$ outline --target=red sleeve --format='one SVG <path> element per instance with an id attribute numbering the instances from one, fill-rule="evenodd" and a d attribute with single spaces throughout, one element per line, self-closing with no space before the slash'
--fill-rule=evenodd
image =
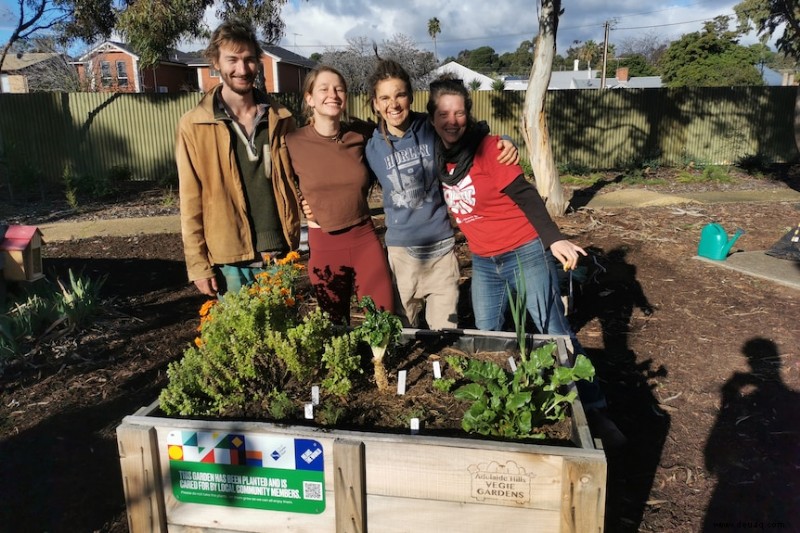
<path id="1" fill-rule="evenodd" d="M 487 135 L 483 140 L 477 153 L 475 158 L 479 158 L 481 166 L 485 169 L 487 175 L 492 176 L 496 183 L 497 189 L 502 191 L 521 174 L 525 173 L 519 165 L 505 165 L 497 161 L 500 151 L 497 146 L 501 138 L 499 136 Z"/>

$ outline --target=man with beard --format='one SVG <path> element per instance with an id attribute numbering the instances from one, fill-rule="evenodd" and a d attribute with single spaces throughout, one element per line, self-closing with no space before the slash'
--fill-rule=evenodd
<path id="1" fill-rule="evenodd" d="M 204 295 L 214 296 L 237 291 L 254 280 L 254 276 L 268 266 L 270 262 L 298 248 L 300 237 L 300 213 L 293 172 L 284 143 L 285 135 L 295 129 L 295 120 L 287 109 L 253 86 L 263 53 L 252 28 L 240 22 L 230 21 L 221 24 L 213 33 L 204 55 L 223 82 L 206 94 L 195 108 L 186 113 L 179 122 L 176 143 L 176 156 L 179 180 L 182 235 L 189 278 Z"/>

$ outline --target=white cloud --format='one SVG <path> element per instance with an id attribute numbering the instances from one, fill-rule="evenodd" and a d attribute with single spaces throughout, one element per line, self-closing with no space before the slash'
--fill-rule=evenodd
<path id="1" fill-rule="evenodd" d="M 434 3 L 427 0 L 411 0 L 400 2 L 393 0 L 354 1 L 340 0 L 327 2 L 295 0 L 282 9 L 287 32 L 280 45 L 306 56 L 314 52 L 323 52 L 326 47 L 344 48 L 349 38 L 363 37 L 380 42 L 398 33 L 406 34 L 414 40 L 419 48 L 433 51 L 433 43 L 427 31 L 428 20 L 433 17 L 439 18 L 442 30 L 437 39 L 437 50 L 440 58 L 456 54 L 461 50 L 490 46 L 500 53 L 513 51 L 523 40 L 533 38 L 538 31 L 537 3 L 526 0 L 487 1 L 483 0 L 444 0 Z M 731 15 L 736 1 L 724 0 L 674 0 L 667 4 L 651 4 L 635 0 L 622 0 L 612 3 L 605 0 L 577 0 L 565 5 L 566 10 L 560 21 L 558 37 L 558 53 L 564 53 L 574 41 L 604 41 L 604 21 L 613 21 L 609 42 L 619 44 L 624 40 L 650 33 L 662 35 L 671 40 L 702 28 L 703 22 L 719 15 Z"/>

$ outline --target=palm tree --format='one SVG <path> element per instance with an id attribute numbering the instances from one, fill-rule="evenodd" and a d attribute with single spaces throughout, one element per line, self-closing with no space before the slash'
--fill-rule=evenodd
<path id="1" fill-rule="evenodd" d="M 441 27 L 439 19 L 435 17 L 428 20 L 428 32 L 431 37 L 433 41 L 434 47 L 434 56 L 438 63 L 438 57 L 436 45 L 436 36 L 441 33 Z"/>

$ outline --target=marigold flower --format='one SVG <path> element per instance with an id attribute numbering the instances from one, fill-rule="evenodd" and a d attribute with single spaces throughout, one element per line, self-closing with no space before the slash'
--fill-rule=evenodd
<path id="1" fill-rule="evenodd" d="M 286 298 L 285 303 L 288 307 L 294 307 L 295 303 L 296 303 L 294 298 L 290 297 L 288 298 Z"/>
<path id="2" fill-rule="evenodd" d="M 194 340 L 195 345 L 199 348 L 202 348 L 203 344 L 203 342 L 201 338 L 200 337 L 196 337 Z"/>
<path id="3" fill-rule="evenodd" d="M 199 316 L 203 317 L 207 316 L 213 306 L 217 304 L 218 300 L 207 300 L 201 307 L 199 311 Z"/>

